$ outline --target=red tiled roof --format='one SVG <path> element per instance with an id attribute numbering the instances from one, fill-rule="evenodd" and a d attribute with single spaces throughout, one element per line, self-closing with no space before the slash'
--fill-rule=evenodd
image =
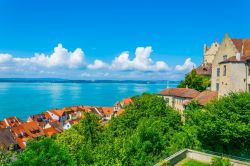
<path id="1" fill-rule="evenodd" d="M 240 38 L 242 39 L 233 38 L 235 39 L 231 39 L 235 46 L 238 51 L 238 52 L 243 53 L 243 56 L 250 56 L 250 38 Z"/>
<path id="2" fill-rule="evenodd" d="M 65 111 L 64 110 L 60 110 L 56 109 L 54 110 L 50 110 L 48 111 L 60 117 L 63 116 L 63 115 Z"/>
<path id="3" fill-rule="evenodd" d="M 238 59 L 237 61 L 236 56 L 233 56 L 219 63 L 222 64 L 220 63 L 234 62 L 245 62 L 249 60 L 250 60 L 250 57 L 246 56 L 241 56 L 239 61 Z"/>
<path id="4" fill-rule="evenodd" d="M 210 63 L 206 63 L 208 64 L 204 64 L 200 65 L 197 69 L 196 67 L 196 72 L 198 75 L 211 76 L 212 72 L 212 64 Z"/>
<path id="5" fill-rule="evenodd" d="M 211 101 L 216 100 L 218 97 L 218 93 L 213 91 L 206 90 L 206 91 L 201 92 L 201 93 L 193 99 L 196 101 L 201 105 L 205 105 Z"/>
<path id="6" fill-rule="evenodd" d="M 132 103 L 133 102 L 131 98 L 125 98 L 120 102 L 124 105 L 128 105 Z"/>
<path id="7" fill-rule="evenodd" d="M 48 112 L 45 112 L 43 113 L 46 119 L 52 119 L 52 118 Z"/>
<path id="8" fill-rule="evenodd" d="M 42 136 L 43 136 L 45 135 L 42 128 L 39 126 L 34 122 L 28 122 L 21 124 L 23 128 L 24 128 L 28 135 L 33 136 L 31 137 L 36 138 Z"/>
<path id="9" fill-rule="evenodd" d="M 20 125 L 22 122 L 23 124 L 23 121 L 15 116 L 11 117 L 9 117 L 4 119 L 4 121 L 6 125 L 7 126 L 14 127 Z"/>
<path id="10" fill-rule="evenodd" d="M 52 127 L 49 128 L 45 129 L 44 128 L 44 132 L 48 137 L 49 135 L 49 137 L 58 133 L 59 133 L 61 132 Z"/>
<path id="11" fill-rule="evenodd" d="M 108 115 L 112 115 L 113 109 L 113 107 L 101 107 L 103 114 Z"/>
<path id="12" fill-rule="evenodd" d="M 120 109 L 116 112 L 116 116 L 118 116 L 122 114 L 124 110 L 125 109 Z"/>
<path id="13" fill-rule="evenodd" d="M 4 121 L 0 121 L 0 128 L 6 128 L 7 127 L 5 122 Z"/>
<path id="14" fill-rule="evenodd" d="M 24 140 L 19 138 L 16 138 L 16 140 L 18 144 L 21 149 L 23 149 L 27 146 L 24 144 Z"/>
<path id="15" fill-rule="evenodd" d="M 165 89 L 160 92 L 160 95 L 167 96 L 173 96 L 187 98 L 195 98 L 198 94 L 199 96 L 200 91 L 199 93 L 197 90 L 186 88 L 167 88 L 169 89 Z"/>

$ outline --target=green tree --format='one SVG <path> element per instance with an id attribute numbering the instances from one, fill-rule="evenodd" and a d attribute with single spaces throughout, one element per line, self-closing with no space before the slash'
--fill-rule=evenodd
<path id="1" fill-rule="evenodd" d="M 12 150 L 8 151 L 4 150 L 1 146 L 0 149 L 0 166 L 10 165 L 13 159 L 11 158 L 14 158 L 15 154 Z"/>
<path id="2" fill-rule="evenodd" d="M 202 148 L 214 151 L 228 154 L 239 155 L 249 157 L 250 151 L 250 144 L 249 140 L 250 136 L 250 93 L 245 92 L 243 93 L 233 93 L 225 97 L 221 98 L 217 101 L 212 102 L 205 106 L 204 108 L 200 109 L 187 110 L 187 117 L 186 124 L 192 126 L 197 126 L 197 136 L 202 145 Z"/>
<path id="3" fill-rule="evenodd" d="M 182 80 L 178 86 L 178 88 L 183 88 L 188 87 L 192 89 L 196 89 L 196 90 L 201 92 L 202 91 L 206 90 L 211 84 L 210 78 L 206 76 L 197 75 L 196 71 L 194 68 L 191 72 L 186 75 L 184 80 Z"/>
<path id="4" fill-rule="evenodd" d="M 172 139 L 172 135 L 180 130 L 182 125 L 180 115 L 176 111 L 169 107 L 168 108 L 162 98 L 152 94 L 142 94 L 141 96 L 137 96 L 133 98 L 133 104 L 125 108 L 125 112 L 120 116 L 111 120 L 111 121 L 105 130 L 102 137 L 100 146 L 97 146 L 98 160 L 94 164 L 101 165 L 151 165 L 153 164 L 162 158 L 167 156 L 172 153 L 167 148 L 170 144 L 170 140 Z"/>
<path id="5" fill-rule="evenodd" d="M 100 120 L 96 115 L 88 113 L 85 113 L 83 119 L 76 125 L 72 126 L 72 128 L 66 131 L 65 131 L 57 136 L 56 141 L 58 144 L 65 148 L 74 159 L 75 162 L 76 160 L 77 165 L 85 165 L 92 164 L 94 160 L 94 147 L 98 144 L 103 127 L 100 125 L 99 120 Z"/>
<path id="6" fill-rule="evenodd" d="M 12 163 L 12 165 L 17 166 L 24 166 L 22 165 L 28 166 L 32 166 L 36 165 L 47 166 L 51 165 L 56 166 L 62 166 L 75 165 L 72 159 L 68 154 L 65 149 L 64 149 L 58 145 L 55 141 L 49 138 L 45 137 L 42 137 L 38 140 L 33 140 L 28 142 L 28 146 L 27 147 L 18 157 L 16 161 Z"/>

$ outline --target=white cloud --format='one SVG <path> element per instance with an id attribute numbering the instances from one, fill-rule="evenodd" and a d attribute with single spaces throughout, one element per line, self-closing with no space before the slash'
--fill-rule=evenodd
<path id="1" fill-rule="evenodd" d="M 177 65 L 175 68 L 176 71 L 180 71 L 181 72 L 185 71 L 189 72 L 190 71 L 196 66 L 194 62 L 191 61 L 191 58 L 187 58 L 184 63 L 183 65 Z"/>
<path id="2" fill-rule="evenodd" d="M 85 56 L 81 48 L 76 48 L 73 52 L 69 51 L 60 44 L 54 48 L 54 52 L 49 55 L 42 53 L 38 54 L 37 52 L 34 56 L 26 58 L 15 57 L 9 54 L 0 54 L 0 76 L 7 75 L 35 77 L 48 77 L 46 76 L 56 77 L 83 78 L 85 77 L 91 79 L 102 79 L 100 78 L 109 79 L 166 79 L 170 78 L 177 79 L 181 78 L 195 66 L 191 59 L 192 58 L 187 58 L 184 63 L 184 64 L 173 67 L 169 67 L 165 61 L 155 61 L 151 59 L 152 51 L 153 53 L 152 47 L 137 47 L 135 51 L 135 56 L 132 58 L 128 52 L 122 52 L 119 56 L 115 57 L 111 63 L 106 63 L 99 59 L 97 59 L 91 64 L 85 64 L 84 60 Z M 99 70 L 98 72 L 93 70 Z M 71 70 L 64 70 L 69 69 Z"/>
<path id="3" fill-rule="evenodd" d="M 170 69 L 166 63 L 162 61 L 157 61 L 155 64 L 153 61 L 150 57 L 150 56 L 152 52 L 152 47 L 137 47 L 135 53 L 135 58 L 132 60 L 129 59 L 129 54 L 128 52 L 124 52 L 113 60 L 112 65 L 112 69 L 119 70 L 130 70 L 149 71 L 163 71 L 170 70 Z"/>
<path id="4" fill-rule="evenodd" d="M 18 65 L 22 66 L 31 65 L 48 68 L 61 67 L 69 68 L 71 69 L 83 67 L 84 63 L 84 55 L 83 51 L 79 48 L 78 48 L 73 52 L 68 51 L 67 49 L 63 48 L 62 44 L 58 44 L 58 46 L 54 48 L 54 52 L 51 55 L 39 54 L 36 53 L 33 57 L 27 58 L 13 58 L 13 62 L 14 62 Z"/>
<path id="5" fill-rule="evenodd" d="M 99 69 L 103 69 L 108 68 L 108 64 L 107 64 L 102 61 L 97 59 L 98 60 L 95 60 L 93 64 L 90 64 L 86 67 L 89 69 L 93 69 L 94 70 Z"/>
<path id="6" fill-rule="evenodd" d="M 11 61 L 12 57 L 10 54 L 0 54 L 0 64 L 1 64 Z"/>

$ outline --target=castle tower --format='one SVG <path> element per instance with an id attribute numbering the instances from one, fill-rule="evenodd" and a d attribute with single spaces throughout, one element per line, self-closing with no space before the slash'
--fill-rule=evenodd
<path id="1" fill-rule="evenodd" d="M 213 42 L 209 48 L 205 43 L 204 46 L 204 53 L 203 57 L 204 55 L 203 59 L 204 57 L 203 61 L 203 64 L 207 64 L 209 63 L 211 64 L 218 50 L 220 45 L 219 44 L 216 40 L 216 42 Z"/>

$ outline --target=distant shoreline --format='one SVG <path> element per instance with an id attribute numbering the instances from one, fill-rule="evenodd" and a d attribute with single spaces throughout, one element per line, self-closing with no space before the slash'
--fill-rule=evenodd
<path id="1" fill-rule="evenodd" d="M 143 84 L 179 84 L 180 81 L 176 81 L 160 80 L 74 80 L 60 79 L 56 79 L 38 78 L 39 79 L 33 78 L 0 78 L 0 83 L 5 82 L 22 83 L 120 83 Z"/>

